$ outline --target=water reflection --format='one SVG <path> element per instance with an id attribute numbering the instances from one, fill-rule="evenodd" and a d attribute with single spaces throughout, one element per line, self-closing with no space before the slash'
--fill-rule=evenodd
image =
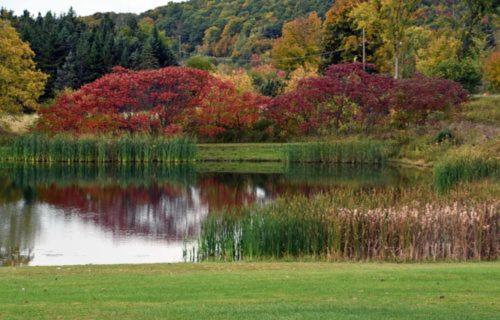
<path id="1" fill-rule="evenodd" d="M 394 168 L 352 167 L 347 166 L 333 167 L 310 166 L 288 167 L 276 166 L 261 173 L 252 173 L 252 169 L 246 170 L 242 167 L 226 169 L 185 166 L 162 167 L 88 166 L 10 166 L 0 168 L 0 260 L 5 264 L 57 265 L 69 264 L 173 262 L 182 261 L 184 244 L 197 237 L 201 223 L 211 210 L 269 201 L 283 194 L 313 194 L 340 186 L 352 188 L 381 187 L 410 183 L 415 179 Z"/>

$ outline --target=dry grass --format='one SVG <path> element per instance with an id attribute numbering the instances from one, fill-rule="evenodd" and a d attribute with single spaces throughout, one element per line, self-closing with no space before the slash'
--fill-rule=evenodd
<path id="1" fill-rule="evenodd" d="M 34 114 L 29 115 L 11 116 L 6 116 L 0 119 L 0 124 L 5 130 L 15 134 L 20 134 L 27 133 L 35 124 L 38 119 L 38 115 Z"/>

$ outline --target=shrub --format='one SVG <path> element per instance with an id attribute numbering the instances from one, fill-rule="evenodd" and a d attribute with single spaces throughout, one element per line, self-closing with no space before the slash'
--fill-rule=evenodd
<path id="1" fill-rule="evenodd" d="M 446 141 L 450 141 L 454 139 L 454 135 L 450 129 L 447 128 L 442 130 L 434 137 L 434 141 L 437 143 L 441 143 Z"/>
<path id="2" fill-rule="evenodd" d="M 274 131 L 277 135 L 322 134 L 342 129 L 348 129 L 353 123 L 373 125 L 382 117 L 388 114 L 390 103 L 390 91 L 393 86 L 393 80 L 388 77 L 364 72 L 361 63 L 348 64 L 333 65 L 328 69 L 325 76 L 305 79 L 299 83 L 297 89 L 275 99 L 268 108 L 268 117 L 274 121 L 275 125 Z"/>
<path id="3" fill-rule="evenodd" d="M 210 60 L 210 58 L 202 56 L 193 56 L 186 61 L 186 66 L 190 68 L 207 71 L 213 71 L 214 67 Z"/>
<path id="4" fill-rule="evenodd" d="M 408 79 L 404 79 L 397 81 L 393 90 L 391 105 L 395 112 L 399 113 L 399 119 L 405 123 L 403 124 L 416 123 L 420 124 L 425 123 L 430 114 L 437 111 L 446 111 L 461 104 L 466 101 L 468 96 L 466 91 L 458 84 L 450 80 L 430 78 L 420 75 L 418 75 L 413 78 Z"/>
<path id="5" fill-rule="evenodd" d="M 461 84 L 465 89 L 472 93 L 476 92 L 478 87 L 481 85 L 482 77 L 482 73 L 481 68 L 477 60 L 469 59 L 459 60 L 453 59 L 443 61 L 437 65 L 435 70 L 433 71 L 433 75 L 437 77 L 451 80 Z"/>
<path id="6" fill-rule="evenodd" d="M 285 76 L 284 72 L 278 70 L 271 66 L 267 65 L 263 65 L 256 68 L 250 73 L 252 79 L 252 83 L 258 92 L 265 96 L 271 97 L 275 97 L 282 93 L 286 86 Z"/>
<path id="7" fill-rule="evenodd" d="M 114 72 L 103 77 L 73 93 L 62 94 L 52 106 L 41 111 L 39 129 L 52 133 L 65 132 L 79 135 L 104 133 L 117 135 L 126 132 L 174 135 L 184 133 L 205 138 L 212 138 L 222 134 L 227 130 L 234 128 L 244 130 L 254 124 L 258 119 L 262 105 L 266 103 L 265 99 L 253 93 L 239 94 L 233 85 L 211 76 L 208 72 L 189 68 L 169 67 L 161 69 L 135 72 L 118 67 Z"/>

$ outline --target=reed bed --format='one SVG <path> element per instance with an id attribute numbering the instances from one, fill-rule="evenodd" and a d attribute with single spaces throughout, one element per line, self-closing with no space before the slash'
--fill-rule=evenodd
<path id="1" fill-rule="evenodd" d="M 445 192 L 451 189 L 457 184 L 461 182 L 470 182 L 486 178 L 491 178 L 498 179 L 500 176 L 500 164 L 498 159 L 489 158 L 471 154 L 463 154 L 465 155 L 450 156 L 435 165 L 434 170 L 434 184 L 439 192 Z"/>
<path id="2" fill-rule="evenodd" d="M 498 231 L 499 216 L 498 212 L 499 202 L 495 200 L 486 202 L 456 202 L 448 204 L 414 204 L 406 206 L 370 209 L 354 209 L 342 208 L 332 209 L 328 202 L 301 198 L 290 200 L 282 200 L 266 206 L 249 208 L 240 213 L 226 212 L 211 215 L 204 223 L 198 246 L 198 259 L 230 261 L 280 259 L 313 259 L 333 261 L 445 261 L 496 260 L 499 252 Z"/>
<path id="3" fill-rule="evenodd" d="M 390 148 L 387 144 L 377 141 L 365 140 L 349 140 L 347 141 L 293 144 L 284 148 L 285 160 L 289 162 L 304 163 L 339 163 L 362 164 L 382 164 L 387 160 Z"/>
<path id="4" fill-rule="evenodd" d="M 34 134 L 13 138 L 10 147 L 3 151 L 3 160 L 12 162 L 35 163 L 105 163 L 109 162 L 118 163 L 145 163 L 160 162 L 164 163 L 179 162 L 185 162 L 194 160 L 196 152 L 196 145 L 188 138 L 169 138 L 146 136 L 126 136 L 119 138 L 110 138 L 88 137 L 77 138 L 68 136 L 58 136 L 52 137 Z"/>

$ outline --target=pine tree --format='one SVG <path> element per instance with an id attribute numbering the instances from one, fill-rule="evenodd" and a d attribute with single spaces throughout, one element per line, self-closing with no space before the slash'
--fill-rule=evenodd
<path id="1" fill-rule="evenodd" d="M 138 68 L 139 69 L 144 70 L 155 69 L 159 68 L 159 64 L 158 60 L 155 55 L 153 48 L 149 42 L 147 42 L 144 47 L 141 53 L 140 58 L 140 62 Z"/>
<path id="2" fill-rule="evenodd" d="M 57 76 L 55 83 L 55 90 L 63 90 L 66 88 L 70 88 L 75 89 L 79 87 L 79 81 L 77 75 L 77 66 L 76 55 L 71 51 L 66 58 L 64 63 L 61 68 L 58 69 Z"/>
<path id="3" fill-rule="evenodd" d="M 165 45 L 160 36 L 158 29 L 155 24 L 152 29 L 151 34 L 147 40 L 147 41 L 152 48 L 155 56 L 157 59 L 160 67 L 170 66 L 173 65 L 177 65 L 176 59 L 172 51 L 169 46 Z"/>

